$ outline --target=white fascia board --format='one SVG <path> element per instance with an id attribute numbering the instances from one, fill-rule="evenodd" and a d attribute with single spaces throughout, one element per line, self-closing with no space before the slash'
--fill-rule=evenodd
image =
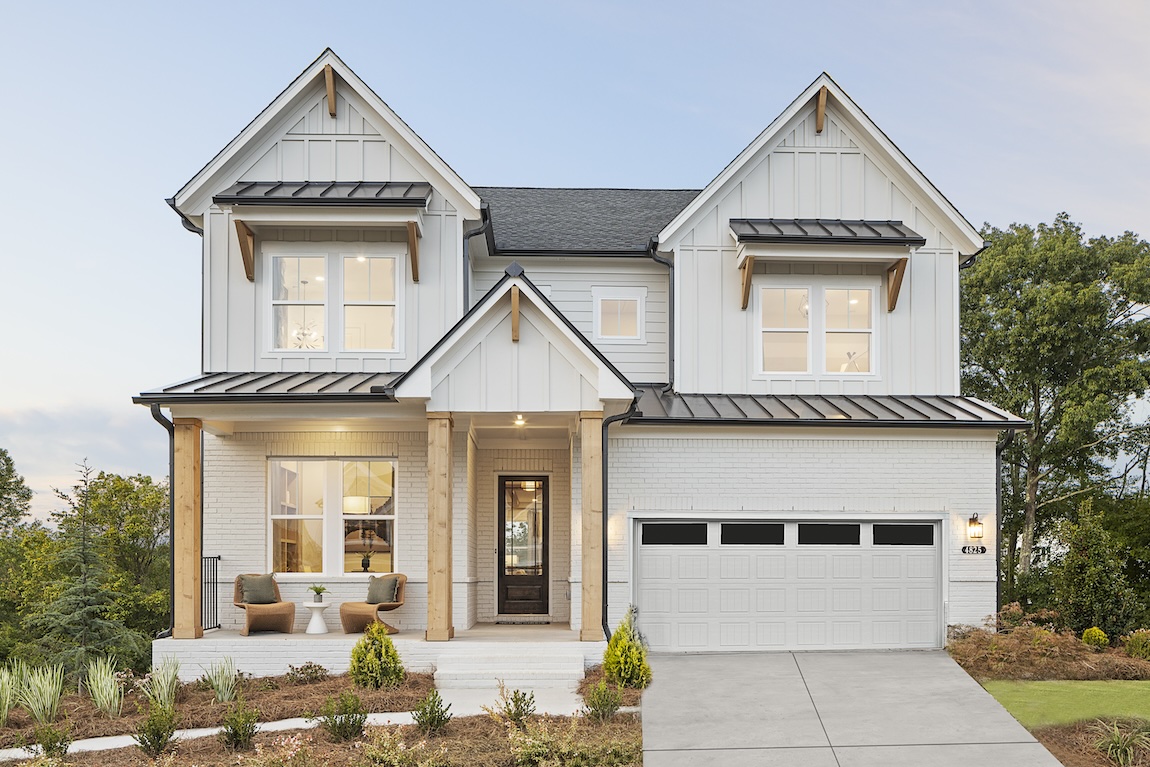
<path id="1" fill-rule="evenodd" d="M 756 261 L 761 260 L 796 262 L 842 262 L 892 264 L 902 258 L 908 257 L 918 248 L 906 245 L 808 245 L 777 243 L 738 243 L 736 250 L 736 267 L 741 268 L 747 257 L 754 257 Z"/>
<path id="2" fill-rule="evenodd" d="M 777 141 L 781 130 L 816 96 L 820 88 L 825 86 L 857 128 L 866 136 L 917 186 L 948 220 L 967 248 L 959 248 L 965 255 L 982 248 L 983 240 L 980 234 L 886 135 L 830 77 L 825 71 L 809 86 L 700 192 L 698 196 L 669 223 L 658 234 L 658 243 L 672 246 L 691 224 L 695 216 L 737 176 L 744 170 L 746 163 L 768 145 Z"/>
<path id="3" fill-rule="evenodd" d="M 598 387 L 600 400 L 620 399 L 633 400 L 633 390 L 623 381 L 588 348 L 588 341 L 573 334 L 564 321 L 551 310 L 544 301 L 539 300 L 536 291 L 527 281 L 517 277 L 506 280 L 497 293 L 490 294 L 485 300 L 486 306 L 472 315 L 463 325 L 453 330 L 454 338 L 441 346 L 432 354 L 420 360 L 419 367 L 412 371 L 394 391 L 397 400 L 426 400 L 432 397 L 432 385 L 431 370 L 435 364 L 454 351 L 458 343 L 484 321 L 499 302 L 514 286 L 519 287 L 521 298 L 530 301 L 536 310 L 540 312 L 569 344 L 579 350 L 598 371 Z"/>
<path id="4" fill-rule="evenodd" d="M 203 211 L 188 209 L 188 203 L 196 198 L 224 168 L 258 138 L 311 87 L 316 79 L 323 76 L 324 66 L 330 64 L 335 72 L 395 131 L 407 142 L 434 173 L 444 179 L 457 198 L 454 202 L 462 204 L 461 212 L 467 218 L 479 219 L 481 199 L 444 160 L 437 155 L 374 91 L 363 82 L 329 47 L 311 64 L 208 163 L 174 195 L 176 207 L 186 216 L 200 216 Z M 196 207 L 208 207 L 202 203 Z"/>

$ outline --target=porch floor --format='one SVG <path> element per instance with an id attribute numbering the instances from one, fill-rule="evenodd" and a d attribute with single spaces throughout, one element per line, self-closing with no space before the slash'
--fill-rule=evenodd
<path id="1" fill-rule="evenodd" d="M 197 679 L 215 662 L 231 656 L 239 671 L 255 676 L 277 676 L 287 673 L 289 665 L 299 666 L 308 661 L 320 664 L 335 674 L 347 673 L 352 647 L 363 635 L 332 632 L 321 634 L 260 632 L 244 637 L 234 630 L 207 630 L 202 638 L 193 640 L 169 638 L 154 640 L 152 644 L 153 664 L 172 656 L 181 662 L 180 676 L 185 682 Z M 407 671 L 432 674 L 438 667 L 444 657 L 475 659 L 490 655 L 493 659 L 515 654 L 529 664 L 531 656 L 553 656 L 557 653 L 583 656 L 584 668 L 600 664 L 607 642 L 582 642 L 568 624 L 531 625 L 515 624 L 511 625 L 482 623 L 465 630 L 457 629 L 455 638 L 446 642 L 427 642 L 419 629 L 390 635 Z"/>

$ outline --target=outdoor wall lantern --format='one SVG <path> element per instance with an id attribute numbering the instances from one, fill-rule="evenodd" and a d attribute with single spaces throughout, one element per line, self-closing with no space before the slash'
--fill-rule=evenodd
<path id="1" fill-rule="evenodd" d="M 968 520 L 968 534 L 971 539 L 982 539 L 984 536 L 984 523 L 979 519 L 979 515 L 976 513 Z"/>

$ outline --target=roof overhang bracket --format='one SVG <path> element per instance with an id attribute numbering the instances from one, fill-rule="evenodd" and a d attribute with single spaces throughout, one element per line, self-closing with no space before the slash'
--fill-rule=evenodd
<path id="1" fill-rule="evenodd" d="M 324 74 L 326 89 L 326 94 L 328 106 L 329 117 L 336 118 L 337 112 L 335 78 L 335 73 L 331 64 L 324 64 Z"/>
<path id="2" fill-rule="evenodd" d="M 419 283 L 419 228 L 416 221 L 409 221 L 406 223 L 412 278 L 414 283 Z"/>
<path id="3" fill-rule="evenodd" d="M 904 277 L 908 262 L 908 258 L 901 258 L 887 269 L 887 312 L 893 312 L 896 307 L 901 287 Z"/>
<path id="4" fill-rule="evenodd" d="M 745 258 L 741 266 L 742 273 L 741 298 L 741 309 L 746 310 L 749 303 L 751 284 L 751 280 L 754 268 L 755 257 L 748 254 Z"/>
<path id="5" fill-rule="evenodd" d="M 511 310 L 511 341 L 518 343 L 520 335 L 520 288 L 516 285 L 512 285 L 510 290 Z"/>
<path id="6" fill-rule="evenodd" d="M 254 282 L 254 243 L 255 237 L 254 233 L 248 225 L 243 221 L 239 219 L 235 219 L 235 227 L 246 278 L 250 282 Z"/>
<path id="7" fill-rule="evenodd" d="M 824 129 L 828 88 L 824 85 L 818 90 L 816 113 L 816 133 L 821 134 Z"/>

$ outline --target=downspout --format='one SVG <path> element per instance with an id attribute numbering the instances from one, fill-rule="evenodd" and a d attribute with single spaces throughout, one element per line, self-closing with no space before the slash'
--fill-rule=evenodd
<path id="1" fill-rule="evenodd" d="M 609 478 L 608 467 L 608 429 L 611 424 L 641 415 L 638 409 L 639 398 L 637 393 L 628 410 L 620 414 L 604 418 L 602 422 L 601 464 L 602 492 L 602 576 L 602 627 L 606 638 L 610 640 L 612 634 L 608 621 L 608 527 L 607 523 L 608 515 Z"/>
<path id="2" fill-rule="evenodd" d="M 1001 597 L 1002 571 L 1002 511 L 1003 507 L 1002 488 L 1003 481 L 1002 476 L 1002 455 L 1005 449 L 1013 442 L 1015 435 L 1015 429 L 1010 429 L 1002 440 L 997 443 L 995 451 L 996 463 L 996 531 L 995 539 L 996 557 L 996 612 L 1002 609 Z"/>
<path id="3" fill-rule="evenodd" d="M 649 240 L 648 249 L 648 256 L 656 262 L 668 267 L 668 283 L 669 287 L 668 298 L 668 371 L 667 383 L 660 391 L 665 394 L 674 391 L 675 373 L 675 266 L 673 260 L 660 256 L 657 251 L 658 237 L 653 237 Z"/>
<path id="4" fill-rule="evenodd" d="M 158 403 L 154 403 L 150 405 L 151 416 L 168 431 L 169 437 L 169 627 L 159 632 L 156 638 L 166 638 L 172 635 L 174 627 L 174 572 L 175 554 L 173 542 L 174 520 L 174 424 L 161 413 L 161 407 Z"/>
<path id="5" fill-rule="evenodd" d="M 471 265 L 469 247 L 469 242 L 471 238 L 485 232 L 489 232 L 491 228 L 491 221 L 488 203 L 483 203 L 480 210 L 481 214 L 481 225 L 463 233 L 463 299 L 464 303 L 463 310 L 464 314 L 470 310 L 470 297 Z"/>

